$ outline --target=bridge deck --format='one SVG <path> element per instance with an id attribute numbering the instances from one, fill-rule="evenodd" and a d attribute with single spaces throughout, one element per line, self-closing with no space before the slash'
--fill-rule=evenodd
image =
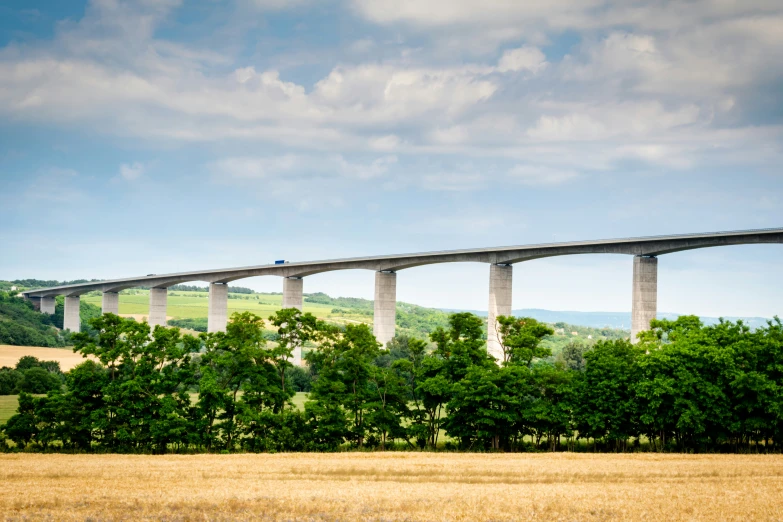
<path id="1" fill-rule="evenodd" d="M 90 291 L 116 292 L 123 289 L 139 286 L 162 288 L 190 281 L 202 281 L 210 283 L 225 283 L 239 279 L 264 275 L 275 275 L 285 277 L 302 277 L 323 272 L 347 269 L 363 269 L 379 271 L 396 271 L 421 265 L 452 262 L 480 262 L 492 264 L 511 264 L 539 258 L 567 255 L 606 253 L 648 256 L 656 256 L 691 249 L 744 244 L 783 243 L 783 228 L 774 228 L 712 233 L 702 233 L 554 243 L 427 252 L 288 263 L 217 269 L 116 279 L 31 290 L 22 293 L 29 297 L 45 297 L 59 295 L 77 296 Z"/>

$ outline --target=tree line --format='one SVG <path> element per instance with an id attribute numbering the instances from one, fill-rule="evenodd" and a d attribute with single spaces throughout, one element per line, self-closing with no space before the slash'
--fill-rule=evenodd
<path id="1" fill-rule="evenodd" d="M 18 412 L 3 426 L 0 440 L 11 439 L 16 450 L 135 452 L 333 451 L 341 449 L 449 449 L 471 451 L 628 451 L 632 450 L 702 452 L 779 451 L 783 427 L 783 326 L 778 318 L 753 332 L 740 321 L 705 326 L 694 316 L 655 321 L 635 345 L 626 340 L 601 341 L 589 348 L 570 344 L 557 361 L 541 342 L 553 329 L 531 318 L 500 317 L 497 324 L 502 334 L 502 360 L 488 356 L 482 318 L 468 313 L 455 313 L 426 340 L 398 336 L 383 349 L 366 324 L 334 326 L 293 308 L 279 311 L 266 321 L 250 313 L 233 314 L 225 332 L 182 335 L 178 329 L 150 325 L 108 314 L 92 319 L 91 331 L 73 335 L 76 351 L 93 357 L 65 374 L 63 383 L 41 397 L 20 393 Z M 310 391 L 302 409 L 294 407 L 292 400 L 306 372 Z M 294 349 L 306 349 L 307 371 L 292 367 L 290 360 Z M 268 341 L 267 328 L 276 332 L 276 342 Z"/>

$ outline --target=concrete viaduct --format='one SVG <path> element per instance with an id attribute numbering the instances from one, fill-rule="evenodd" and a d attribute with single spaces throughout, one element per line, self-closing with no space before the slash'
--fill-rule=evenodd
<path id="1" fill-rule="evenodd" d="M 637 333 L 648 328 L 657 311 L 657 269 L 659 256 L 692 249 L 745 244 L 783 243 L 783 228 L 631 238 L 431 252 L 266 265 L 147 276 L 70 285 L 25 291 L 23 295 L 34 302 L 41 312 L 52 314 L 55 309 L 55 296 L 65 295 L 64 328 L 77 332 L 80 327 L 79 309 L 80 295 L 92 291 L 102 291 L 102 311 L 118 314 L 119 292 L 128 288 L 143 286 L 151 287 L 148 320 L 150 325 L 166 325 L 167 287 L 187 282 L 200 281 L 209 283 L 208 330 L 213 332 L 226 330 L 228 284 L 239 279 L 260 276 L 273 275 L 283 277 L 283 307 L 303 308 L 303 277 L 334 270 L 361 269 L 375 271 L 374 331 L 378 341 L 385 344 L 394 337 L 396 308 L 396 277 L 400 270 L 436 263 L 471 262 L 487 263 L 489 267 L 488 350 L 498 358 L 501 354 L 495 318 L 500 315 L 510 315 L 512 310 L 512 268 L 515 263 L 549 257 L 582 254 L 623 254 L 633 256 L 632 285 L 632 341 L 636 340 Z"/>

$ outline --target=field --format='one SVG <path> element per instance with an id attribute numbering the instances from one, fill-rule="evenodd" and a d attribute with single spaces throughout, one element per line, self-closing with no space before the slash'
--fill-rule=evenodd
<path id="1" fill-rule="evenodd" d="M 347 521 L 404 520 L 408 521 L 615 520 L 742 520 L 779 521 L 783 512 L 783 459 L 779 456 L 707 456 L 657 455 L 511 454 L 345 453 L 323 454 L 158 456 L 1 454 L 0 458 L 0 481 L 3 485 L 0 508 L 4 520 L 268 520 Z"/>
<path id="2" fill-rule="evenodd" d="M 202 292 L 170 291 L 167 300 L 167 316 L 171 318 L 196 318 L 207 317 L 208 305 L 208 293 Z M 252 294 L 230 294 L 228 301 L 228 308 L 229 316 L 235 312 L 250 311 L 266 319 L 282 306 L 282 295 Z M 149 298 L 148 291 L 140 290 L 133 290 L 133 294 L 122 293 L 119 298 L 119 315 L 131 315 L 139 319 L 147 317 L 149 308 Z M 321 319 L 329 318 L 338 321 L 347 319 L 345 315 L 333 315 L 331 312 L 334 306 L 304 302 L 303 312 L 309 312 Z M 83 301 L 101 307 L 102 298 L 98 295 L 82 296 Z M 347 320 L 368 322 L 372 323 L 372 317 L 357 315 L 356 317 L 348 316 Z"/>
<path id="3" fill-rule="evenodd" d="M 77 365 L 85 361 L 84 357 L 78 353 L 74 353 L 72 348 L 59 348 L 37 347 L 18 346 L 0 345 L 0 367 L 14 367 L 22 356 L 29 355 L 34 356 L 41 360 L 54 361 L 58 361 L 63 372 L 68 371 Z"/>
<path id="4" fill-rule="evenodd" d="M 0 395 L 0 425 L 4 424 L 16 411 L 18 404 L 18 400 L 16 395 Z"/>

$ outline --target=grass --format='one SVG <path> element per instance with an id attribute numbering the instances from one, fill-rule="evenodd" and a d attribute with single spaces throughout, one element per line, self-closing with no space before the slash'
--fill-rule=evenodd
<path id="1" fill-rule="evenodd" d="M 3 485 L 0 510 L 6 520 L 222 520 L 317 521 L 357 520 L 454 521 L 571 520 L 588 521 L 625 520 L 774 521 L 783 513 L 783 456 L 700 455 L 466 454 L 396 453 L 159 456 L 0 454 L 0 481 Z"/>
<path id="2" fill-rule="evenodd" d="M 18 404 L 18 400 L 16 395 L 10 395 L 8 396 L 0 395 L 0 424 L 4 424 L 15 412 Z"/>
<path id="3" fill-rule="evenodd" d="M 208 306 L 208 292 L 198 292 L 170 291 L 168 296 L 167 303 L 167 315 L 173 318 L 207 318 Z M 229 294 L 233 298 L 228 299 L 228 309 L 229 315 L 235 312 L 249 311 L 262 317 L 266 320 L 269 315 L 282 308 L 282 296 L 278 295 L 252 294 Z M 119 299 L 119 314 L 124 315 L 147 316 L 149 309 L 149 292 L 144 290 L 134 290 L 135 294 L 120 294 Z M 371 322 L 371 316 L 355 314 L 331 314 L 333 306 L 304 302 L 303 312 L 309 312 L 321 319 L 328 319 L 338 322 Z M 96 295 L 82 297 L 83 301 L 94 305 L 101 306 L 102 298 Z"/>
<path id="4" fill-rule="evenodd" d="M 4 424 L 16 411 L 18 400 L 17 395 L 10 395 L 6 396 L 0 395 L 0 424 Z M 292 400 L 295 407 L 301 410 L 304 410 L 304 403 L 307 399 L 307 393 L 300 392 L 295 394 Z M 197 394 L 194 393 L 191 399 L 194 403 L 197 399 Z"/>

